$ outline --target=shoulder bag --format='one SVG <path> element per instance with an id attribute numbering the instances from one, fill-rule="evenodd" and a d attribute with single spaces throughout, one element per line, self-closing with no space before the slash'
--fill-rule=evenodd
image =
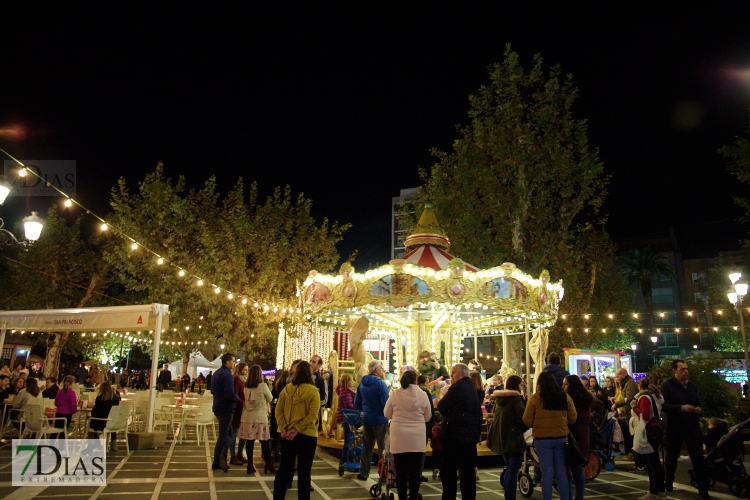
<path id="1" fill-rule="evenodd" d="M 573 435 L 569 432 L 567 439 L 566 454 L 566 460 L 568 466 L 577 466 L 582 467 L 588 464 L 589 458 L 584 456 Z"/>

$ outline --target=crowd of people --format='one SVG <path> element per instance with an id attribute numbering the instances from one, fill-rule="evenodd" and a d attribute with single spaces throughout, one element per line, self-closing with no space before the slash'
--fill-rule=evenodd
<path id="1" fill-rule="evenodd" d="M 585 479 L 581 463 L 570 462 L 566 450 L 573 439 L 584 458 L 589 456 L 591 424 L 598 426 L 605 417 L 618 420 L 614 443 L 624 445 L 622 460 L 635 462 L 630 472 L 648 472 L 650 490 L 643 500 L 665 499 L 673 487 L 678 459 L 683 444 L 687 445 L 701 500 L 710 499 L 707 468 L 703 466 L 703 444 L 712 449 L 728 430 L 728 422 L 713 417 L 707 435 L 702 435 L 699 420 L 703 410 L 696 385 L 689 381 L 688 364 L 678 359 L 671 361 L 673 376 L 662 382 L 645 377 L 635 382 L 623 367 L 601 385 L 596 377 L 572 375 L 562 368 L 560 355 L 551 352 L 530 398 L 523 379 L 513 374 L 505 379 L 497 373 L 485 381 L 478 361 L 451 366 L 451 372 L 427 350 L 419 355 L 416 368 L 403 367 L 397 388 L 388 385 L 380 360 L 371 361 L 357 386 L 350 373 L 343 373 L 332 389 L 330 373 L 322 372 L 321 357 L 295 361 L 288 371 L 280 370 L 271 384 L 266 381 L 258 364 L 236 363 L 233 354 L 223 354 L 221 368 L 204 377 L 178 379 L 182 387 L 194 384 L 212 390 L 213 410 L 220 426 L 211 468 L 227 472 L 230 466 L 245 466 L 248 474 L 256 473 L 253 457 L 255 441 L 260 441 L 264 473 L 275 474 L 273 499 L 283 499 L 297 471 L 299 499 L 310 498 L 312 463 L 321 429 L 320 410 L 338 396 L 336 422 L 343 427 L 342 464 L 349 461 L 355 430 L 344 421 L 343 409 L 362 412 L 362 451 L 358 480 L 369 479 L 375 443 L 383 451 L 387 434 L 395 466 L 398 498 L 417 499 L 424 474 L 427 442 L 432 448 L 432 478 L 442 480 L 443 499 L 455 499 L 460 485 L 462 498 L 470 500 L 476 497 L 477 451 L 485 411 L 492 416 L 486 445 L 504 458 L 506 469 L 502 486 L 506 499 L 516 499 L 517 478 L 529 445 L 534 447 L 539 465 L 534 468 L 534 482 L 541 484 L 543 499 L 550 500 L 554 482 L 562 498 L 581 500 L 585 497 Z M 77 411 L 78 388 L 97 384 L 98 392 L 91 416 L 105 418 L 121 398 L 117 387 L 131 383 L 130 377 L 110 378 L 96 366 L 80 365 L 68 371 L 61 367 L 60 377 L 46 377 L 43 385 L 21 366 L 9 374 L 7 368 L 0 370 L 0 399 L 13 402 L 9 418 L 18 426 L 16 417 L 34 398 L 54 398 L 59 427 L 68 424 Z M 633 422 L 647 422 L 663 417 L 664 439 L 649 435 L 649 441 L 634 440 Z M 172 375 L 166 367 L 158 373 L 159 390 L 169 387 Z M 103 430 L 103 421 L 90 423 L 93 434 Z M 662 464 L 658 453 L 664 446 L 666 456 Z"/>

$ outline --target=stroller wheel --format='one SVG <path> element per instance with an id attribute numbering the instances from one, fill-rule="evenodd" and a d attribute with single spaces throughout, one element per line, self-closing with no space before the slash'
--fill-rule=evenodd
<path id="1" fill-rule="evenodd" d="M 534 487 L 532 477 L 528 473 L 520 472 L 518 479 L 518 484 L 519 490 L 524 498 L 529 498 L 532 496 Z"/>
<path id="2" fill-rule="evenodd" d="M 732 478 L 728 484 L 730 490 L 735 496 L 739 497 L 743 497 L 747 496 L 750 491 L 750 486 L 745 480 L 738 478 Z"/>
<path id="3" fill-rule="evenodd" d="M 370 487 L 370 495 L 374 498 L 375 498 L 379 497 L 381 493 L 381 489 L 379 484 L 376 484 Z"/>
<path id="4" fill-rule="evenodd" d="M 589 461 L 583 468 L 584 476 L 587 481 L 591 481 L 595 479 L 599 475 L 601 467 L 601 460 L 599 456 L 595 451 L 591 451 L 589 455 Z"/>

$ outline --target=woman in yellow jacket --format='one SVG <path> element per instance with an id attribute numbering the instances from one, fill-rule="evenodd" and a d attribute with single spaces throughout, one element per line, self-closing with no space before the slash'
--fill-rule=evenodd
<path id="1" fill-rule="evenodd" d="M 298 460 L 297 470 L 298 476 L 298 500 L 309 500 L 311 488 L 311 468 L 317 444 L 318 417 L 320 408 L 320 391 L 315 387 L 311 365 L 305 361 L 300 361 L 297 365 L 290 382 L 283 390 L 279 396 L 275 414 L 281 439 L 281 461 L 274 483 L 273 500 L 283 500 L 294 475 L 295 460 Z"/>
<path id="2" fill-rule="evenodd" d="M 552 481 L 554 477 L 557 481 L 560 498 L 565 499 L 569 498 L 569 487 L 567 475 L 566 454 L 566 447 L 568 432 L 568 426 L 576 422 L 577 414 L 573 401 L 558 385 L 553 375 L 548 372 L 543 372 L 538 375 L 537 390 L 528 402 L 522 420 L 527 427 L 531 428 L 534 439 L 534 447 L 539 459 L 542 476 L 542 488 L 543 500 L 551 500 L 552 494 Z"/>

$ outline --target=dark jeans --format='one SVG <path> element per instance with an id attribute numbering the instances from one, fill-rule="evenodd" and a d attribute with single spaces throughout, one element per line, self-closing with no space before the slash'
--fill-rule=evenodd
<path id="1" fill-rule="evenodd" d="M 354 434 L 347 423 L 342 423 L 343 432 L 344 442 L 342 450 L 342 455 L 341 462 L 344 463 L 348 461 L 349 457 L 350 449 L 353 443 L 354 438 Z"/>
<path id="2" fill-rule="evenodd" d="M 646 461 L 645 455 L 633 451 L 634 459 L 634 464 L 636 467 L 643 468 L 647 466 Z"/>
<path id="3" fill-rule="evenodd" d="M 447 441 L 443 441 L 443 451 L 441 475 L 441 480 L 443 487 L 442 500 L 455 500 L 457 497 L 457 470 L 461 472 L 461 483 L 460 487 L 463 500 L 475 500 L 476 496 L 476 479 L 474 467 L 476 466 L 477 458 L 477 448 L 476 443 L 466 443 Z"/>
<path id="4" fill-rule="evenodd" d="M 431 459 L 432 469 L 433 471 L 442 469 L 442 451 L 438 451 L 434 450 L 432 452 Z"/>
<path id="5" fill-rule="evenodd" d="M 417 500 L 419 494 L 422 458 L 425 454 L 418 452 L 407 452 L 403 453 L 398 453 L 394 454 L 397 488 L 399 500 Z M 407 498 L 407 485 L 409 492 Z"/>
<path id="6" fill-rule="evenodd" d="M 310 500 L 311 472 L 312 464 L 317 444 L 317 438 L 297 433 L 293 440 L 281 439 L 281 462 L 274 481 L 273 500 L 284 500 L 288 486 L 294 477 L 295 461 L 297 459 L 298 489 L 298 500 Z"/>
<path id="7" fill-rule="evenodd" d="M 518 479 L 518 474 L 523 462 L 524 453 L 504 453 L 504 458 L 506 466 L 504 481 L 501 485 L 504 489 L 505 500 L 516 500 L 516 494 Z"/>
<path id="8" fill-rule="evenodd" d="M 629 428 L 627 424 L 627 419 L 626 424 L 623 428 L 622 426 L 622 431 L 624 443 L 624 451 L 628 454 L 633 452 L 633 435 L 629 433 Z"/>
<path id="9" fill-rule="evenodd" d="M 581 466 L 569 465 L 568 484 L 568 496 L 569 500 L 573 500 L 573 485 L 575 485 L 575 492 L 576 490 L 575 500 L 583 500 L 586 480 Z"/>
<path id="10" fill-rule="evenodd" d="M 219 412 L 214 414 L 218 418 L 219 426 L 217 440 L 214 451 L 213 464 L 214 467 L 219 467 L 220 463 L 219 456 L 226 456 L 230 446 L 230 441 L 233 429 L 231 423 L 234 413 L 235 412 Z"/>
<path id="11" fill-rule="evenodd" d="M 667 435 L 665 466 L 666 484 L 671 486 L 674 482 L 674 478 L 683 441 L 687 443 L 688 451 L 700 493 L 707 493 L 709 489 L 709 480 L 707 470 L 704 464 L 703 451 L 703 444 L 700 436 L 683 436 Z"/>
<path id="12" fill-rule="evenodd" d="M 363 426 L 363 451 L 361 459 L 360 473 L 363 477 L 368 478 L 372 460 L 374 445 L 377 440 L 378 452 L 382 453 L 384 449 L 384 440 L 388 424 L 381 424 L 370 426 L 367 425 Z"/>
<path id="13" fill-rule="evenodd" d="M 641 455 L 644 458 L 648 472 L 649 478 L 649 492 L 654 495 L 665 491 L 665 473 L 659 455 L 658 449 L 655 445 L 654 447 L 657 451 L 649 454 Z"/>

